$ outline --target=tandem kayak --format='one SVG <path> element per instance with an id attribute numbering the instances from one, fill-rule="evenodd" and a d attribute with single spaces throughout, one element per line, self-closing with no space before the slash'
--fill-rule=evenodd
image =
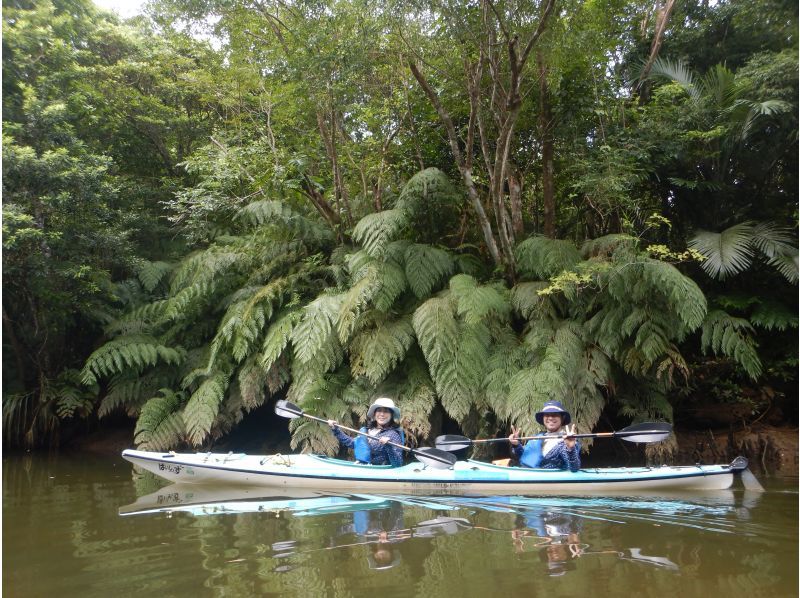
<path id="1" fill-rule="evenodd" d="M 502 494 L 535 493 L 572 494 L 672 490 L 723 490 L 732 487 L 735 474 L 747 471 L 747 460 L 740 456 L 728 465 L 665 466 L 656 467 L 588 468 L 574 472 L 501 466 L 472 460 L 458 461 L 449 469 L 433 468 L 418 462 L 399 467 L 366 465 L 313 454 L 257 456 L 240 453 L 199 453 L 149 452 L 128 449 L 122 452 L 122 457 L 137 466 L 172 482 L 305 489 L 417 493 L 483 493 Z"/>

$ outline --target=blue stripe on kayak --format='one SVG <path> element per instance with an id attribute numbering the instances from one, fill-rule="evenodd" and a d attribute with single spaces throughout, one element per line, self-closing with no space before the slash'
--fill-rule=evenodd
<path id="1" fill-rule="evenodd" d="M 479 484 L 483 483 L 512 484 L 548 484 L 552 485 L 568 483 L 590 484 L 597 483 L 636 482 L 646 482 L 673 479 L 682 479 L 696 477 L 702 477 L 734 473 L 729 469 L 709 472 L 705 471 L 691 472 L 667 476 L 588 479 L 558 479 L 552 480 L 496 479 L 441 479 L 423 478 L 425 479 L 352 477 L 324 475 L 284 473 L 257 471 L 250 469 L 238 469 L 230 467 L 218 467 L 204 464 L 200 465 L 175 460 L 171 460 L 166 463 L 175 463 L 188 467 L 194 467 L 198 469 L 208 469 L 231 472 L 278 477 L 305 478 L 323 481 L 328 480 L 349 481 L 407 483 L 430 484 Z M 162 463 L 163 459 L 134 456 L 133 458 Z M 591 470 L 579 470 L 589 474 Z M 551 470 L 555 472 L 560 470 Z"/>

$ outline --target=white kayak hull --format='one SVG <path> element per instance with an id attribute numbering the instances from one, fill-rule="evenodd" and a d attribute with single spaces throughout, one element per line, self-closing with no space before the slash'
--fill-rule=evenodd
<path id="1" fill-rule="evenodd" d="M 739 458 L 731 465 L 712 465 L 582 469 L 577 472 L 499 466 L 471 460 L 457 462 L 451 469 L 434 469 L 417 462 L 396 468 L 366 465 L 309 454 L 263 456 L 240 454 L 154 452 L 126 450 L 121 454 L 126 460 L 171 482 L 302 489 L 444 494 L 463 493 L 517 494 L 526 493 L 570 494 L 627 493 L 641 491 L 700 490 L 723 490 L 731 487 L 736 473 L 746 468 L 746 460 Z"/>

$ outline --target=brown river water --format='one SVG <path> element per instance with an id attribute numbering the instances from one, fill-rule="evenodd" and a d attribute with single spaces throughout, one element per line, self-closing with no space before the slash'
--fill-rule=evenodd
<path id="1" fill-rule="evenodd" d="M 499 497 L 312 494 L 168 485 L 154 477 L 139 475 L 121 457 L 4 455 L 3 461 L 3 595 L 8 597 L 239 596 L 355 597 L 432 596 L 441 597 L 552 596 L 783 597 L 798 596 L 798 478 L 760 478 L 766 493 L 735 490 L 662 496 Z"/>

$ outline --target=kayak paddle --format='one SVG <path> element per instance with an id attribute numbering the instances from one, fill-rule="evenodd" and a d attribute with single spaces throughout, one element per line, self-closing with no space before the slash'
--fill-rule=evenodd
<path id="1" fill-rule="evenodd" d="M 390 441 L 387 444 L 400 448 L 413 454 L 420 462 L 433 468 L 444 469 L 451 468 L 457 460 L 456 456 L 448 452 L 434 448 L 424 447 L 413 449 Z M 280 400 L 276 403 L 275 410 L 276 414 L 283 417 L 290 418 L 304 417 L 327 424 L 328 420 L 314 416 L 304 412 L 301 408 L 290 402 L 284 400 Z M 370 437 L 367 433 L 335 423 L 338 427 L 349 432 L 360 435 Z"/>
<path id="2" fill-rule="evenodd" d="M 610 432 L 575 434 L 570 437 L 577 438 L 620 438 L 629 442 L 644 443 L 660 442 L 666 439 L 672 431 L 672 425 L 662 422 L 646 422 L 629 426 L 617 432 Z M 435 444 L 437 448 L 447 451 L 457 451 L 468 447 L 473 444 L 508 441 L 508 438 L 472 439 L 457 435 L 444 435 L 436 438 Z M 540 435 L 521 437 L 518 440 L 565 438 L 565 434 L 558 435 Z"/>

